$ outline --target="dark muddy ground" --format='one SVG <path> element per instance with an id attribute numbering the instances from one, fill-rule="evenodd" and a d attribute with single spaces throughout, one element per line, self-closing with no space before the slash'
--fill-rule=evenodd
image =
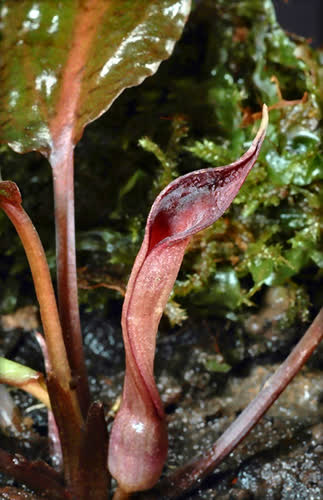
<path id="1" fill-rule="evenodd" d="M 305 325 L 279 333 L 275 316 L 264 321 L 262 313 L 247 320 L 244 330 L 226 321 L 202 321 L 198 323 L 187 322 L 181 329 L 160 333 L 156 358 L 156 370 L 159 388 L 167 411 L 170 440 L 170 449 L 165 475 L 193 457 L 200 454 L 213 443 L 255 395 L 287 354 L 305 329 Z M 323 484 L 322 462 L 323 444 L 322 401 L 323 385 L 319 369 L 323 351 L 321 347 L 250 435 L 196 491 L 184 498 L 189 499 L 245 500 L 249 499 L 278 500 L 318 500 L 322 498 Z M 107 414 L 121 391 L 123 375 L 123 350 L 119 325 L 104 318 L 84 315 L 83 320 L 88 367 L 93 395 L 103 401 L 106 406 Z M 31 458 L 47 458 L 46 423 L 46 412 L 38 406 L 36 400 L 14 389 L 11 393 L 20 410 L 23 428 L 15 432 L 3 428 L 0 438 L 2 447 L 13 452 L 19 452 Z M 41 355 L 32 335 L 18 327 L 1 334 L 0 353 L 38 369 L 41 369 Z M 226 373 L 211 372 L 221 359 L 221 354 L 232 369 Z M 30 310 L 21 321 L 26 328 L 35 328 L 34 320 Z M 10 322 L 10 317 L 2 319 L 2 326 L 7 329 L 18 325 Z M 13 481 L 1 475 L 0 486 L 15 485 Z"/>

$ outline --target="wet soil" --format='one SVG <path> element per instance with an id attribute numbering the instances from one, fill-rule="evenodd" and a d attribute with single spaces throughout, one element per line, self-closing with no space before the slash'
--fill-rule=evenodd
<path id="1" fill-rule="evenodd" d="M 256 394 L 306 329 L 305 325 L 279 332 L 274 321 L 266 321 L 260 332 L 225 321 L 210 321 L 195 323 L 187 322 L 183 327 L 170 331 L 165 328 L 159 336 L 156 357 L 156 372 L 158 384 L 167 413 L 169 433 L 169 454 L 164 476 L 211 446 L 214 442 Z M 243 500 L 250 499 L 279 500 L 318 500 L 323 498 L 323 439 L 322 406 L 323 383 L 319 373 L 322 345 L 267 414 L 246 439 L 214 472 L 211 476 L 192 493 L 184 497 L 188 500 L 198 499 Z M 121 392 L 124 366 L 121 330 L 118 322 L 107 320 L 104 316 L 83 315 L 83 329 L 91 390 L 94 398 L 103 401 L 107 415 Z M 17 390 L 10 390 L 20 414 L 16 427 L 1 429 L 0 446 L 8 451 L 21 453 L 29 458 L 48 458 L 46 412 L 33 398 Z M 31 333 L 24 331 L 21 324 L 14 324 L 15 328 L 2 333 L 0 337 L 0 353 L 39 370 L 43 369 L 40 351 Z M 17 486 L 12 479 L 0 476 L 0 486 Z M 8 489 L 0 498 L 24 498 L 16 495 L 15 490 Z M 222 360 L 232 367 L 225 373 L 218 373 Z"/>

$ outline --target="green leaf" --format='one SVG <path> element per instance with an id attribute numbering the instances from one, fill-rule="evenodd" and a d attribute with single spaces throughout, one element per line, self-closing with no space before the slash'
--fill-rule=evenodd
<path id="1" fill-rule="evenodd" d="M 19 8 L 16 0 L 8 0 L 1 3 L 1 47 L 2 59 L 0 73 L 2 84 L 2 102 L 0 116 L 0 140 L 8 143 L 17 152 L 36 150 L 46 153 L 64 150 L 64 144 L 78 142 L 86 124 L 94 120 L 110 107 L 113 102 L 124 89 L 138 84 L 156 71 L 161 61 L 169 57 L 181 33 L 189 11 L 190 0 L 69 0 L 62 2 L 25 0 L 19 2 Z"/>
<path id="2" fill-rule="evenodd" d="M 4 383 L 24 390 L 30 393 L 36 397 L 48 407 L 50 407 L 49 397 L 43 375 L 39 372 L 13 361 L 7 359 L 3 357 L 0 357 L 0 383 Z"/>
<path id="3" fill-rule="evenodd" d="M 239 303 L 241 293 L 239 280 L 235 271 L 229 268 L 224 268 L 215 272 L 215 273 L 210 281 L 209 286 L 194 296 L 194 303 L 200 306 L 213 306 L 217 308 L 217 310 L 222 309 L 224 310 L 236 308 Z"/>
<path id="4" fill-rule="evenodd" d="M 14 382 L 17 386 L 22 385 L 27 381 L 31 379 L 38 379 L 40 374 L 34 370 L 30 368 L 25 366 L 2 357 L 0 357 L 0 378 L 1 382 L 10 383 Z"/>
<path id="5" fill-rule="evenodd" d="M 222 373 L 227 373 L 231 370 L 231 366 L 223 361 L 223 359 L 221 355 L 212 355 L 208 356 L 204 363 L 206 369 L 211 372 Z"/>

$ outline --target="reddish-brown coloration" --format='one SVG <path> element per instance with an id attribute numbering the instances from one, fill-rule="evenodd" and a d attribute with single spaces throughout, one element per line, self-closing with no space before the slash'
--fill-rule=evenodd
<path id="1" fill-rule="evenodd" d="M 59 99 L 56 106 L 56 113 L 50 124 L 50 128 L 53 145 L 54 154 L 53 163 L 57 161 L 55 157 L 55 151 L 63 153 L 78 142 L 81 131 L 78 131 L 78 137 L 76 137 L 76 128 L 78 124 L 78 117 L 77 112 L 79 108 L 79 100 L 82 88 L 82 80 L 92 45 L 104 13 L 109 6 L 110 2 L 106 0 L 86 0 L 81 6 L 75 19 L 74 30 L 71 46 L 62 76 L 62 80 Z"/>
<path id="2" fill-rule="evenodd" d="M 104 415 L 104 410 L 102 402 L 95 402 L 90 406 L 85 426 L 81 447 L 79 473 L 80 475 L 81 495 L 77 498 L 83 498 L 87 500 L 98 500 L 107 498 L 110 484 L 110 477 L 107 473 L 106 468 L 106 460 L 108 445 L 108 433 Z"/>
<path id="3" fill-rule="evenodd" d="M 68 390 L 71 377 L 69 366 L 67 360 L 65 348 L 61 334 L 61 328 L 58 315 L 55 296 L 45 254 L 38 235 L 30 219 L 24 210 L 21 204 L 21 197 L 20 192 L 16 184 L 10 181 L 2 181 L 0 184 L 0 205 L 15 227 L 25 250 L 32 274 L 35 288 L 40 307 L 40 312 L 47 344 L 49 358 L 51 365 L 56 367 L 56 375 L 61 385 Z M 79 405 L 75 401 L 75 409 Z"/>
<path id="4" fill-rule="evenodd" d="M 75 391 L 71 389 L 71 373 L 63 340 L 54 291 L 44 251 L 38 235 L 30 219 L 22 207 L 19 189 L 12 181 L 0 182 L 0 205 L 15 227 L 25 250 L 32 274 L 36 293 L 40 308 L 40 312 L 45 335 L 48 352 L 49 364 L 55 371 L 55 375 L 47 373 L 48 378 L 47 383 L 54 415 L 59 428 L 60 436 L 63 450 L 65 470 L 65 478 L 72 488 L 78 483 L 79 475 L 78 470 L 81 435 L 83 422 Z"/>
<path id="5" fill-rule="evenodd" d="M 110 440 L 108 464 L 110 472 L 117 479 L 123 491 L 137 491 L 149 488 L 158 480 L 167 454 L 167 435 L 163 408 L 154 379 L 153 370 L 156 336 L 159 322 L 181 264 L 186 248 L 191 236 L 215 222 L 231 204 L 258 156 L 265 134 L 268 119 L 266 106 L 264 106 L 262 124 L 256 137 L 248 151 L 237 161 L 225 167 L 205 169 L 190 173 L 177 179 L 164 189 L 154 202 L 147 221 L 145 236 L 130 277 L 124 303 L 122 315 L 122 324 L 126 355 L 126 371 L 122 403 L 114 424 Z"/>
<path id="6" fill-rule="evenodd" d="M 60 314 L 65 343 L 72 371 L 78 383 L 78 396 L 85 417 L 90 400 L 88 387 L 84 356 L 82 347 L 81 328 L 78 307 L 77 276 L 76 270 L 75 249 L 74 182 L 73 152 L 76 141 L 75 130 L 78 120 L 77 114 L 82 85 L 82 79 L 89 52 L 91 48 L 100 20 L 109 3 L 101 0 L 93 2 L 86 0 L 75 19 L 75 28 L 72 40 L 70 52 L 63 71 L 59 97 L 56 107 L 56 112 L 52 120 L 49 124 L 52 140 L 51 150 L 49 158 L 53 171 L 55 202 L 56 235 L 57 253 L 58 293 Z"/>
<path id="7" fill-rule="evenodd" d="M 66 500 L 71 499 L 63 484 L 61 476 L 57 473 L 49 466 L 44 462 L 39 460 L 34 462 L 31 462 L 21 455 L 17 454 L 12 454 L 0 449 L 0 469 L 17 480 L 23 482 L 36 491 L 53 500 Z M 1 498 L 15 498 L 13 497 L 9 497 L 1 496 Z M 2 490 L 0 493 L 2 496 Z"/>
<path id="8" fill-rule="evenodd" d="M 4 202 L 5 203 L 10 203 L 18 206 L 21 204 L 22 200 L 21 196 L 20 191 L 16 184 L 11 181 L 1 181 L 0 184 L 0 203 Z"/>

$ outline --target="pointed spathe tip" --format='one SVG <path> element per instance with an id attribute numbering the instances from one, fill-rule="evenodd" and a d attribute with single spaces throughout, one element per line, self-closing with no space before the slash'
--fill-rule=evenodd
<path id="1" fill-rule="evenodd" d="M 265 135 L 269 120 L 268 112 L 268 108 L 266 104 L 263 104 L 262 111 L 262 118 L 260 126 L 258 132 L 254 141 L 255 142 L 260 139 L 260 137 L 264 136 Z"/>

